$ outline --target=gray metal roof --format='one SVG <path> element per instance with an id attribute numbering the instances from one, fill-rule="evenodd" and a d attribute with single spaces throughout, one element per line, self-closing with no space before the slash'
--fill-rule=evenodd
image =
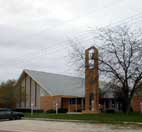
<path id="1" fill-rule="evenodd" d="M 85 95 L 84 79 L 79 77 L 75 77 L 63 75 L 56 74 L 43 72 L 39 71 L 28 70 L 24 70 L 24 72 L 28 74 L 28 75 L 32 77 L 32 79 L 36 81 L 41 87 L 47 91 L 50 95 L 55 96 L 59 95 L 64 96 L 71 96 L 84 97 Z"/>

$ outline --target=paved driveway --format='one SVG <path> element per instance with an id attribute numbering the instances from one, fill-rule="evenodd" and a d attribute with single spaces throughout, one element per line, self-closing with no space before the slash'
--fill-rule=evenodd
<path id="1" fill-rule="evenodd" d="M 63 122 L 48 121 L 44 121 L 26 120 L 19 120 L 15 121 L 1 121 L 0 124 L 0 132 L 142 132 L 142 127 L 136 126 L 124 126 L 126 127 L 119 125 L 115 125 L 97 124 L 93 124 L 81 123 Z"/>

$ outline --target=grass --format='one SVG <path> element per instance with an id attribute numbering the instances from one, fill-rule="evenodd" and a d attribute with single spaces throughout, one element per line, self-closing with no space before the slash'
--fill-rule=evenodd
<path id="1" fill-rule="evenodd" d="M 89 114 L 90 115 L 84 114 L 57 114 L 59 115 L 54 114 L 38 113 L 34 113 L 31 117 L 31 114 L 26 112 L 25 117 L 30 118 L 39 118 L 50 119 L 54 119 L 71 120 L 78 120 L 86 122 L 90 122 L 94 123 L 92 122 L 101 123 L 120 123 L 129 122 L 127 123 L 136 122 L 141 122 L 142 124 L 142 114 L 138 113 L 131 113 L 127 114 L 119 113 L 111 114 L 103 113 L 95 115 Z"/>

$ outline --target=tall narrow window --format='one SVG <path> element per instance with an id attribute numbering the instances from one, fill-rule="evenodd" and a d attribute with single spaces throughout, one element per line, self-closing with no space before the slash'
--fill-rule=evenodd
<path id="1" fill-rule="evenodd" d="M 19 107 L 21 107 L 22 97 L 22 88 L 20 84 L 19 91 Z"/>
<path id="2" fill-rule="evenodd" d="M 24 96 L 25 94 L 24 100 L 25 98 L 25 109 L 26 107 L 26 73 L 25 76 L 25 93 Z"/>
<path id="3" fill-rule="evenodd" d="M 37 105 L 37 83 L 35 81 L 35 108 Z"/>
<path id="4" fill-rule="evenodd" d="M 30 102 L 29 101 L 30 104 L 29 105 L 31 109 L 32 97 L 32 78 L 30 78 L 30 98 L 29 96 Z"/>

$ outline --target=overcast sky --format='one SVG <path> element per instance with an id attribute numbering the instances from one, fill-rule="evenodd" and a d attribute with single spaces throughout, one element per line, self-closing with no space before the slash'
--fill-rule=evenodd
<path id="1" fill-rule="evenodd" d="M 91 34 L 87 31 L 91 28 L 99 27 L 111 24 L 119 24 L 124 22 L 129 23 L 137 23 L 141 24 L 142 16 L 142 0 L 0 0 L 0 65 L 0 82 L 9 79 L 17 79 L 21 73 L 23 69 L 39 70 L 49 72 L 71 75 L 75 75 L 74 71 L 68 66 L 67 61 L 68 49 L 69 45 L 68 38 L 72 39 L 77 38 L 87 47 L 92 43 Z"/>

